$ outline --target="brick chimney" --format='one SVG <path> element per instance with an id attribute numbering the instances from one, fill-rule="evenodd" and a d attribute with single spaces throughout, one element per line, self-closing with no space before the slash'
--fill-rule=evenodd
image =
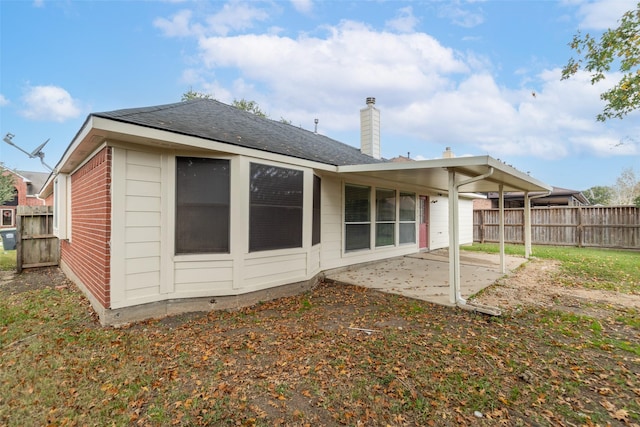
<path id="1" fill-rule="evenodd" d="M 380 111 L 375 106 L 375 97 L 368 97 L 366 100 L 366 107 L 360 110 L 361 136 L 361 152 L 377 159 L 381 159 L 380 148 Z"/>

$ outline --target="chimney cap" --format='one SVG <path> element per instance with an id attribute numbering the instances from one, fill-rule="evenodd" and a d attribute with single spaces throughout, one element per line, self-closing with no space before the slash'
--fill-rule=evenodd
<path id="1" fill-rule="evenodd" d="M 376 98 L 374 97 L 367 97 L 366 100 L 366 104 L 369 105 L 374 105 L 376 100 Z"/>

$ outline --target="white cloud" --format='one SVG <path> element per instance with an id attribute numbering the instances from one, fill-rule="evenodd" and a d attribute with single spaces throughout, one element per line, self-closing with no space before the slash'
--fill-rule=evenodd
<path id="1" fill-rule="evenodd" d="M 344 96 L 361 95 L 364 89 L 370 93 L 393 90 L 397 99 L 418 92 L 431 92 L 449 84 L 446 75 L 467 72 L 468 68 L 455 51 L 444 47 L 426 33 L 400 34 L 377 32 L 364 25 L 350 21 L 343 21 L 339 26 L 327 28 L 328 33 L 326 38 L 302 36 L 296 39 L 274 35 L 244 35 L 232 37 L 213 37 L 200 39 L 199 44 L 203 62 L 209 68 L 219 70 L 226 68 L 238 69 L 242 77 L 267 85 L 271 92 L 283 97 L 300 98 L 300 93 L 308 93 L 327 100 L 332 108 L 340 105 Z M 308 103 L 306 99 L 299 100 Z"/>
<path id="2" fill-rule="evenodd" d="M 253 27 L 255 21 L 265 21 L 269 16 L 265 10 L 253 7 L 251 3 L 245 3 L 235 0 L 225 4 L 222 9 L 217 13 L 206 18 L 208 28 L 213 34 L 222 35 L 227 35 L 232 31 L 245 30 Z"/>
<path id="3" fill-rule="evenodd" d="M 628 120 L 615 125 L 598 123 L 594 117 L 604 108 L 599 96 L 616 77 L 591 86 L 588 74 L 581 73 L 566 81 L 560 81 L 560 69 L 545 70 L 530 76 L 523 88 L 512 89 L 498 85 L 493 74 L 495 67 L 487 56 L 473 52 L 458 52 L 443 45 L 428 34 L 417 32 L 402 33 L 376 30 L 360 22 L 345 21 L 318 30 L 313 35 L 286 36 L 274 33 L 197 37 L 201 63 L 191 67 L 184 75 L 185 80 L 197 82 L 202 89 L 224 102 L 242 98 L 254 100 L 275 119 L 281 117 L 312 130 L 314 117 L 320 120 L 319 130 L 324 134 L 357 133 L 359 110 L 368 96 L 374 96 L 382 113 L 383 151 L 393 149 L 394 141 L 414 141 L 409 149 L 413 156 L 429 158 L 435 144 L 439 153 L 445 146 L 459 147 L 460 152 L 488 153 L 495 157 L 522 156 L 556 159 L 583 153 L 608 156 L 640 152 L 640 142 L 628 141 L 622 146 L 625 150 L 611 150 L 611 146 L 627 135 L 639 135 L 638 121 Z M 412 16 L 412 10 L 403 10 L 404 16 Z M 343 141 L 357 144 L 357 137 Z"/>
<path id="4" fill-rule="evenodd" d="M 479 25 L 484 22 L 484 14 L 479 8 L 476 10 L 472 10 L 472 4 L 465 4 L 464 7 L 457 1 L 445 4 L 439 9 L 439 16 L 449 18 L 453 24 L 466 28 L 471 28 Z"/>
<path id="5" fill-rule="evenodd" d="M 293 6 L 297 11 L 301 13 L 308 14 L 312 11 L 313 7 L 313 0 L 290 0 Z"/>
<path id="6" fill-rule="evenodd" d="M 0 94 L 0 106 L 4 106 L 9 104 L 10 102 L 4 95 Z"/>
<path id="7" fill-rule="evenodd" d="M 396 31 L 402 33 L 408 33 L 413 32 L 415 28 L 419 22 L 419 19 L 414 16 L 412 7 L 408 6 L 398 10 L 396 18 L 389 20 L 384 25 L 391 30 Z"/>
<path id="8" fill-rule="evenodd" d="M 157 18 L 153 21 L 153 25 L 161 30 L 165 36 L 170 37 L 206 36 L 211 34 L 225 36 L 232 32 L 246 30 L 252 28 L 256 22 L 264 21 L 268 19 L 269 15 L 266 10 L 260 8 L 254 7 L 252 3 L 245 3 L 238 0 L 233 0 L 224 4 L 217 13 L 205 16 L 204 23 L 194 22 L 194 15 L 193 11 L 186 9 L 180 11 L 173 15 L 170 19 L 164 18 Z"/>
<path id="9" fill-rule="evenodd" d="M 636 8 L 636 0 L 596 0 L 579 4 L 578 15 L 581 19 L 580 28 L 584 30 L 605 30 L 609 28 L 614 28 L 618 26 L 618 21 L 626 11 L 632 10 Z"/>
<path id="10" fill-rule="evenodd" d="M 60 87 L 48 85 L 50 86 L 37 86 L 29 87 L 23 97 L 25 109 L 20 112 L 24 117 L 34 120 L 49 120 L 58 122 L 62 122 L 68 119 L 74 118 L 81 114 L 81 110 L 78 106 L 77 103 L 66 90 Z"/>
<path id="11" fill-rule="evenodd" d="M 197 34 L 202 30 L 200 26 L 191 27 L 190 21 L 193 12 L 189 10 L 181 10 L 170 18 L 172 19 L 159 18 L 155 19 L 153 23 L 155 27 L 160 28 L 166 37 L 185 37 Z"/>

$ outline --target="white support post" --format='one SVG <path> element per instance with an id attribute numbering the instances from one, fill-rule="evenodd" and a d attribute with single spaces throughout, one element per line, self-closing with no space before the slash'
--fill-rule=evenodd
<path id="1" fill-rule="evenodd" d="M 458 188 L 456 184 L 456 174 L 454 170 L 448 170 L 448 184 L 449 190 L 448 197 L 449 219 L 449 302 L 456 305 L 458 295 L 460 291 L 460 265 L 459 242 L 459 215 Z"/>
<path id="2" fill-rule="evenodd" d="M 505 221 L 504 214 L 504 187 L 502 183 L 499 186 L 499 241 L 500 263 L 500 270 L 502 274 L 506 274 L 505 253 L 505 236 L 504 225 Z"/>
<path id="3" fill-rule="evenodd" d="M 529 193 L 528 191 L 525 191 L 524 196 L 524 239 L 525 255 L 525 259 L 529 259 L 531 256 L 532 245 L 531 240 L 531 211 Z"/>

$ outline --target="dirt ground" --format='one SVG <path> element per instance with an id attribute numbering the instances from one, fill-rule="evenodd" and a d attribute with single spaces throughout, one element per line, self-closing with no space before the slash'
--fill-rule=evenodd
<path id="1" fill-rule="evenodd" d="M 500 280 L 477 295 L 473 300 L 486 305 L 497 306 L 506 311 L 517 310 L 526 306 L 535 306 L 548 308 L 552 306 L 556 309 L 561 309 L 565 308 L 575 312 L 582 310 L 583 314 L 597 316 L 598 312 L 597 305 L 603 305 L 615 307 L 640 309 L 640 295 L 621 294 L 616 292 L 578 287 L 571 287 L 561 284 L 558 279 L 560 272 L 560 264 L 557 260 L 533 259 L 510 275 Z"/>

